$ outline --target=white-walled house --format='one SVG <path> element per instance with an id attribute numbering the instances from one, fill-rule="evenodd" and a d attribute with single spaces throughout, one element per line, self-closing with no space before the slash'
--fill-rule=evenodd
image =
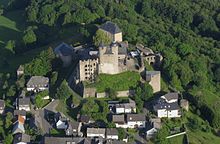
<path id="1" fill-rule="evenodd" d="M 169 93 L 165 95 L 160 97 L 160 98 L 157 103 L 154 107 L 154 108 L 156 112 L 158 117 L 160 118 L 164 117 L 171 118 L 181 117 L 180 106 L 179 108 L 178 99 L 178 93 Z"/>
<path id="2" fill-rule="evenodd" d="M 144 114 L 127 114 L 125 118 L 125 115 L 113 115 L 112 121 L 116 124 L 116 128 L 145 128 L 146 118 Z"/>
<path id="3" fill-rule="evenodd" d="M 145 128 L 146 118 L 147 117 L 143 114 L 127 114 L 127 121 L 126 119 L 128 127 L 129 128 Z"/>
<path id="4" fill-rule="evenodd" d="M 68 125 L 68 123 L 66 119 L 60 116 L 58 121 L 56 123 L 56 128 L 59 129 L 67 129 Z"/>
<path id="5" fill-rule="evenodd" d="M 118 140 L 119 139 L 118 134 L 118 132 L 116 128 L 107 128 L 106 131 L 106 139 L 114 139 Z"/>
<path id="6" fill-rule="evenodd" d="M 161 119 L 159 118 L 154 118 L 150 119 L 146 127 L 147 127 L 146 131 L 146 135 L 147 139 L 154 137 L 158 131 L 161 127 Z"/>
<path id="7" fill-rule="evenodd" d="M 87 137 L 92 137 L 90 138 L 99 137 L 105 138 L 105 132 L 106 132 L 105 128 L 87 128 Z"/>
<path id="8" fill-rule="evenodd" d="M 18 102 L 17 107 L 18 105 L 18 110 L 21 110 L 30 111 L 30 98 L 29 97 L 26 97 L 22 98 L 18 98 Z"/>
<path id="9" fill-rule="evenodd" d="M 116 114 L 129 113 L 136 113 L 136 104 L 133 100 L 129 99 L 129 103 L 125 103 L 115 104 L 115 106 Z"/>
<path id="10" fill-rule="evenodd" d="M 32 76 L 28 82 L 26 86 L 27 86 L 27 91 L 33 91 L 35 92 L 47 90 L 49 89 L 49 78 L 41 76 Z"/>

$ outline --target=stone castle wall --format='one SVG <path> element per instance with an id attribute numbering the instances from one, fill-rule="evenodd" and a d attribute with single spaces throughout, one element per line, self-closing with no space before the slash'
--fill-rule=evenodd
<path id="1" fill-rule="evenodd" d="M 82 81 L 93 80 L 98 71 L 98 59 L 89 59 L 87 60 L 80 60 L 79 63 L 79 75 L 80 81 Z"/>

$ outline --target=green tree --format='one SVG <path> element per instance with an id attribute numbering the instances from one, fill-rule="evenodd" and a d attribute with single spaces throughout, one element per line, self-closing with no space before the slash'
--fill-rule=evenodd
<path id="1" fill-rule="evenodd" d="M 106 91 L 107 92 L 109 97 L 114 100 L 115 99 L 117 98 L 117 93 L 114 89 L 110 88 L 107 88 Z"/>
<path id="2" fill-rule="evenodd" d="M 12 134 L 9 134 L 5 137 L 4 142 L 6 144 L 11 144 L 13 142 L 13 138 Z"/>
<path id="3" fill-rule="evenodd" d="M 9 96 L 15 96 L 16 93 L 16 89 L 15 85 L 11 85 L 9 89 L 7 91 L 6 95 Z"/>
<path id="4" fill-rule="evenodd" d="M 124 129 L 123 128 L 119 128 L 117 129 L 118 131 L 119 140 L 123 140 L 126 136 L 126 133 Z"/>
<path id="5" fill-rule="evenodd" d="M 81 114 L 87 114 L 91 115 L 93 113 L 98 113 L 99 111 L 99 105 L 93 100 L 95 99 L 87 99 L 85 103 L 83 103 L 81 110 L 80 109 Z"/>
<path id="6" fill-rule="evenodd" d="M 73 94 L 71 89 L 68 85 L 67 81 L 65 80 L 64 79 L 58 88 L 57 87 L 56 98 L 58 98 L 64 100 L 71 96 Z"/>
<path id="7" fill-rule="evenodd" d="M 100 46 L 100 44 L 109 45 L 111 43 L 111 39 L 106 33 L 101 30 L 97 30 L 95 36 L 93 37 L 93 41 L 96 47 L 97 45 L 97 47 Z"/>
<path id="8" fill-rule="evenodd" d="M 5 48 L 12 52 L 14 55 L 15 51 L 15 41 L 13 40 L 9 40 L 6 44 Z"/>
<path id="9" fill-rule="evenodd" d="M 31 29 L 29 30 L 28 30 L 24 32 L 23 41 L 25 44 L 31 44 L 37 41 L 37 38 L 33 30 Z"/>
<path id="10" fill-rule="evenodd" d="M 169 132 L 167 127 L 165 126 L 163 126 L 157 133 L 155 140 L 155 143 L 158 144 L 169 144 L 169 142 L 167 138 L 166 137 L 168 136 Z"/>
<path id="11" fill-rule="evenodd" d="M 5 123 L 5 128 L 8 129 L 12 124 L 13 114 L 11 112 L 7 112 L 6 114 Z"/>
<path id="12" fill-rule="evenodd" d="M 142 92 L 141 96 L 142 95 L 141 97 L 143 101 L 146 101 L 153 96 L 153 89 L 150 84 L 146 83 L 144 85 L 143 83 L 142 90 L 141 94 Z"/>

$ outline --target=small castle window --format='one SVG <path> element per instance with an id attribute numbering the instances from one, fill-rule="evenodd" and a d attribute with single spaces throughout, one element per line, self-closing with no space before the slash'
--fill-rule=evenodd
<path id="1" fill-rule="evenodd" d="M 94 63 L 93 65 L 95 66 L 97 64 Z"/>
<path id="2" fill-rule="evenodd" d="M 84 70 L 87 71 L 87 69 Z"/>
<path id="3" fill-rule="evenodd" d="M 85 65 L 85 67 L 88 67 L 88 65 Z"/>
<path id="4" fill-rule="evenodd" d="M 85 77 L 86 81 L 88 78 L 89 77 Z"/>

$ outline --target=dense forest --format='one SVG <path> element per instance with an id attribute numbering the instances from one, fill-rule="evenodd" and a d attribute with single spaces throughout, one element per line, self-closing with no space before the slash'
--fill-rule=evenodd
<path id="1" fill-rule="evenodd" d="M 141 43 L 155 51 L 161 52 L 164 57 L 163 63 L 160 69 L 162 73 L 165 83 L 171 88 L 181 92 L 185 98 L 189 100 L 196 112 L 214 128 L 219 129 L 220 127 L 220 71 L 220 2 L 217 0 L 152 0 L 28 0 L 12 0 L 6 1 L 0 5 L 0 15 L 4 16 L 11 11 L 16 10 L 23 11 L 22 15 L 25 19 L 22 33 L 19 39 L 9 39 L 5 42 L 0 43 L 1 54 L 0 63 L 0 68 L 3 71 L 10 66 L 7 57 L 13 57 L 49 44 L 55 41 L 70 38 L 80 34 L 80 39 L 74 40 L 73 45 L 88 43 L 92 42 L 92 37 L 97 29 L 97 26 L 109 20 L 117 23 L 123 32 L 123 38 L 131 44 Z"/>

